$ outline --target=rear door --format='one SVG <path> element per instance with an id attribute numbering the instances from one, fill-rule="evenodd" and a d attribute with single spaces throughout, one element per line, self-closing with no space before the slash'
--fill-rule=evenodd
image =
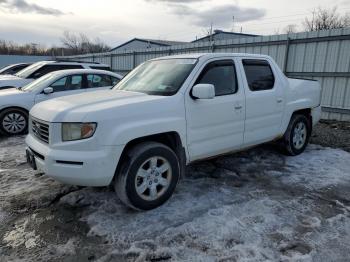
<path id="1" fill-rule="evenodd" d="M 187 132 L 187 140 L 190 157 L 190 161 L 208 157 L 227 152 L 240 148 L 243 142 L 245 107 L 244 91 L 241 85 L 241 80 L 236 73 L 236 66 L 233 59 L 226 59 L 211 61 L 202 67 L 201 71 L 194 84 L 204 83 L 207 84 L 214 84 L 216 96 L 212 99 L 193 99 L 190 94 L 185 97 Z"/>
<path id="2" fill-rule="evenodd" d="M 76 94 L 84 92 L 86 92 L 86 90 L 83 86 L 83 76 L 82 74 L 78 74 L 76 75 L 72 75 L 63 77 L 57 80 L 49 86 L 53 88 L 53 93 L 49 94 L 44 94 L 42 91 L 41 93 L 36 95 L 35 99 L 35 103 L 37 103 L 50 99 L 64 96 Z"/>
<path id="3" fill-rule="evenodd" d="M 247 146 L 268 141 L 279 135 L 283 114 L 284 106 L 283 85 L 281 81 L 278 77 L 278 72 L 275 71 L 274 68 L 267 59 L 259 59 L 243 58 L 240 63 L 243 75 L 245 79 L 244 83 L 246 92 L 246 115 L 244 141 L 244 145 Z"/>

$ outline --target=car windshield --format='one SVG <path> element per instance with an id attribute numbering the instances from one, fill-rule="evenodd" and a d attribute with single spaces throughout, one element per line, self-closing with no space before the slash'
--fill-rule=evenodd
<path id="1" fill-rule="evenodd" d="M 33 92 L 40 89 L 48 87 L 54 79 L 55 78 L 55 74 L 53 73 L 49 73 L 35 80 L 22 88 L 21 89 L 22 91 L 29 92 Z"/>
<path id="2" fill-rule="evenodd" d="M 38 69 L 42 67 L 42 66 L 46 64 L 45 62 L 37 62 L 16 73 L 15 75 L 21 78 L 25 78 L 24 79 L 28 77 Z"/>
<path id="3" fill-rule="evenodd" d="M 1 67 L 0 69 L 0 73 L 4 72 L 13 66 L 14 65 L 7 65 L 9 66 Z"/>
<path id="4" fill-rule="evenodd" d="M 113 88 L 113 89 L 129 91 L 140 92 L 153 95 L 162 95 L 166 96 L 175 94 L 182 85 L 194 67 L 198 59 L 162 59 L 160 60 L 155 60 L 146 62 L 135 69 Z"/>

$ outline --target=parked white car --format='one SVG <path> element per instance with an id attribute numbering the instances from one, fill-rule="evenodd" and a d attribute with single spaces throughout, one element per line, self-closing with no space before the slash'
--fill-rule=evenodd
<path id="1" fill-rule="evenodd" d="M 65 183 L 86 186 L 105 186 L 113 184 L 120 199 L 127 205 L 135 209 L 144 210 L 155 208 L 167 201 L 172 194 L 184 169 L 185 164 L 251 147 L 268 141 L 279 140 L 289 155 L 296 155 L 302 153 L 308 143 L 312 128 L 320 118 L 320 87 L 317 81 L 286 78 L 272 58 L 264 55 L 212 53 L 210 54 L 187 54 L 176 56 L 159 58 L 146 62 L 135 69 L 127 76 L 110 92 L 104 91 L 55 99 L 35 106 L 30 112 L 30 132 L 26 139 L 28 164 Z"/>
<path id="2" fill-rule="evenodd" d="M 89 69 L 73 69 L 69 70 L 56 71 L 45 75 L 22 88 L 15 88 L 0 90 L 0 132 L 7 135 L 14 135 L 21 134 L 27 131 L 28 123 L 28 112 L 34 105 L 40 102 L 55 98 L 69 95 L 89 92 L 106 89 L 110 89 L 119 82 L 122 76 L 109 71 Z"/>
<path id="3" fill-rule="evenodd" d="M 33 64 L 20 71 L 13 75 L 0 75 L 0 90 L 5 89 L 16 87 L 22 87 L 39 78 L 51 72 L 62 70 L 73 69 L 91 69 L 110 70 L 109 66 L 104 64 L 84 62 L 66 61 L 42 61 Z"/>
<path id="4" fill-rule="evenodd" d="M 17 64 L 12 64 L 4 67 L 0 69 L 0 75 L 13 75 L 22 70 L 31 65 L 31 63 L 19 63 Z"/>

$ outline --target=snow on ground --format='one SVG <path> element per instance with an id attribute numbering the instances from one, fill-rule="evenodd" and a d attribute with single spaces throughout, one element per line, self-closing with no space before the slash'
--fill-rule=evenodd
<path id="1" fill-rule="evenodd" d="M 24 151 L 23 138 L 12 138 L 0 141 L 0 221 L 8 220 L 0 228 L 0 260 L 10 260 L 20 257 L 32 261 L 44 260 L 93 261 L 257 261 L 347 261 L 350 256 L 350 153 L 340 150 L 311 145 L 304 154 L 296 157 L 285 157 L 269 146 L 260 147 L 248 151 L 188 166 L 186 177 L 179 184 L 174 196 L 163 207 L 147 212 L 137 212 L 124 207 L 110 188 L 79 188 L 62 185 L 43 175 L 36 175 L 23 163 Z"/>

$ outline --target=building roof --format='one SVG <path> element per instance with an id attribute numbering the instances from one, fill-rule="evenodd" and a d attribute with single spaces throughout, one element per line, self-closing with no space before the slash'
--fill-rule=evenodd
<path id="1" fill-rule="evenodd" d="M 205 40 L 204 39 L 212 37 L 219 34 L 233 35 L 237 36 L 248 37 L 255 37 L 260 35 L 250 34 L 243 33 L 229 32 L 221 30 L 214 30 L 214 33 L 212 35 L 208 35 L 200 38 L 193 41 L 192 40 L 192 44 L 194 42 Z"/>
<path id="2" fill-rule="evenodd" d="M 149 43 L 161 46 L 170 46 L 174 45 L 185 44 L 189 42 L 174 41 L 162 40 L 148 39 L 138 38 L 134 38 L 130 40 L 110 50 L 111 51 L 118 49 L 134 41 L 139 41 L 147 43 Z"/>

